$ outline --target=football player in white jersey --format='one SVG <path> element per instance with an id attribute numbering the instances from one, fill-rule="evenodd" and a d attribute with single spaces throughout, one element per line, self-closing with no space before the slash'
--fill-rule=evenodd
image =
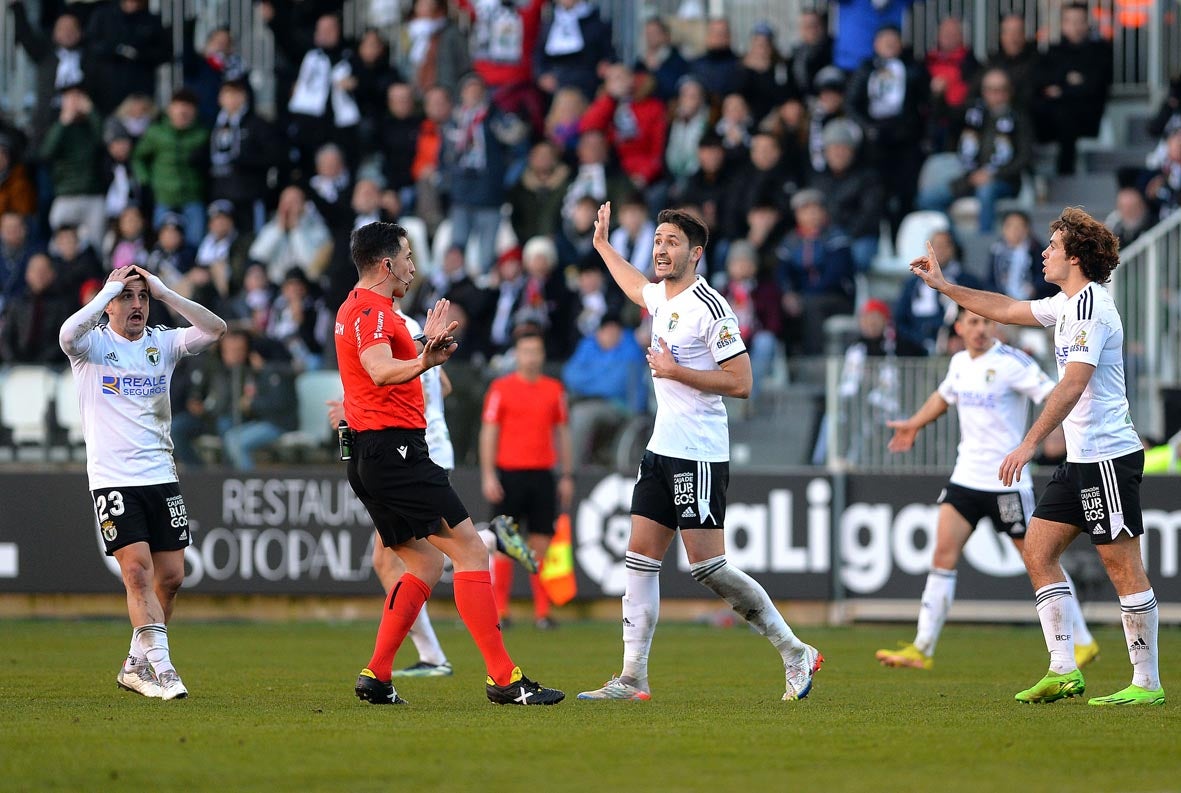
<path id="1" fill-rule="evenodd" d="M 451 383 L 442 366 L 429 369 L 420 376 L 424 394 L 426 426 L 425 436 L 431 460 L 449 472 L 455 468 L 454 453 L 445 416 L 444 399 L 451 391 Z M 452 676 L 453 669 L 434 630 L 425 602 L 408 633 L 420 658 L 415 664 L 392 672 L 394 677 L 431 677 Z M 537 561 L 520 534 L 517 525 L 508 516 L 496 516 L 489 529 L 477 530 L 490 552 L 500 549 L 532 572 L 537 570 Z M 393 550 L 386 547 L 375 531 L 372 559 L 374 570 L 387 594 L 406 571 L 405 565 Z M 328 419 L 334 428 L 344 419 L 343 400 L 328 400 Z M 408 331 L 417 343 L 423 336 L 421 326 L 398 308 L 396 313 L 405 320 Z"/>
<path id="2" fill-rule="evenodd" d="M 647 660 L 659 613 L 659 577 L 662 561 L 679 528 L 694 578 L 724 599 L 778 650 L 785 673 L 784 701 L 806 698 L 824 657 L 795 636 L 759 582 L 726 562 L 724 536 L 729 450 L 727 414 L 722 397 L 748 398 L 752 383 L 751 365 L 734 313 L 724 298 L 694 272 L 707 242 L 708 229 L 697 217 L 679 210 L 664 210 L 658 214 L 652 253 L 653 270 L 659 282 L 653 283 L 609 244 L 610 202 L 600 206 L 594 232 L 594 245 L 624 294 L 652 314 L 652 343 L 647 355 L 658 405 L 653 433 L 641 462 L 633 493 L 631 530 L 626 557 L 626 582 L 622 605 L 624 653 L 622 672 L 598 689 L 578 694 L 581 700 L 650 700 Z"/>
<path id="3" fill-rule="evenodd" d="M 999 483 L 996 473 L 1006 452 L 1020 443 L 1025 431 L 1030 400 L 1040 404 L 1056 385 L 1030 356 L 995 339 L 993 321 L 960 307 L 954 327 L 966 348 L 952 357 L 945 379 L 910 418 L 887 422 L 895 430 L 888 447 L 894 454 L 910 450 L 919 431 L 948 411 L 950 405 L 957 406 L 960 434 L 956 464 L 949 482 L 941 494 L 932 564 L 922 596 L 916 638 L 896 649 L 880 649 L 874 656 L 885 666 L 931 669 L 935 647 L 955 594 L 956 568 L 966 542 L 982 518 L 988 517 L 996 532 L 1008 535 L 1020 553 L 1023 549 L 1025 535 L 1034 506 L 1033 484 L 1027 470 L 1014 488 Z M 1099 651 L 1080 613 L 1074 614 L 1076 664 L 1081 667 L 1093 660 Z"/>
<path id="4" fill-rule="evenodd" d="M 1145 455 L 1130 417 L 1124 378 L 1122 322 L 1110 293 L 1102 287 L 1118 264 L 1118 239 L 1080 208 L 1068 207 L 1050 226 L 1052 237 L 1042 256 L 1046 280 L 1062 291 L 1051 298 L 1022 302 L 1004 295 L 967 288 L 947 282 L 928 243 L 927 255 L 912 260 L 910 269 L 929 285 L 967 309 L 1005 324 L 1052 327 L 1059 379 L 1042 412 L 1021 442 L 1001 462 L 997 477 L 1007 487 L 1020 480 L 1026 463 L 1034 456 L 1037 445 L 1059 424 L 1063 426 L 1068 458 L 1057 470 L 1038 502 L 1026 536 L 1024 559 L 1035 591 L 1036 605 L 1050 656 L 1050 667 L 1041 681 L 1015 695 L 1018 702 L 1043 703 L 1084 694 L 1086 684 L 1074 658 L 1073 614 L 1078 607 L 1058 563 L 1060 555 L 1081 531 L 1089 536 L 1120 599 L 1123 626 L 1133 669 L 1132 684 L 1115 694 L 1089 699 L 1091 705 L 1159 705 L 1166 701 L 1158 670 L 1158 606 L 1142 560 L 1140 542 L 1143 526 L 1139 492 Z"/>
<path id="5" fill-rule="evenodd" d="M 96 517 L 107 551 L 118 562 L 127 594 L 128 610 L 133 630 L 129 653 L 117 676 L 117 686 L 151 697 L 174 699 L 187 697 L 187 691 L 170 659 L 167 626 L 184 573 L 184 549 L 191 543 L 188 520 L 172 453 L 169 387 L 178 359 L 207 350 L 226 332 L 226 323 L 208 309 L 173 292 L 159 278 L 135 266 L 116 268 L 93 300 L 65 321 L 58 340 L 70 361 L 79 396 L 87 455 L 88 476 Z M 158 300 L 193 326 L 181 329 L 148 326 L 150 300 Z M 109 322 L 99 324 L 105 312 Z"/>

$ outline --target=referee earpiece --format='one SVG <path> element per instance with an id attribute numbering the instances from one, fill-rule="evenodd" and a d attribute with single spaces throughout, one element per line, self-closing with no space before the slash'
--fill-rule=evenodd
<path id="1" fill-rule="evenodd" d="M 385 265 L 388 273 L 392 276 L 392 263 L 390 259 L 386 257 L 385 261 Z"/>

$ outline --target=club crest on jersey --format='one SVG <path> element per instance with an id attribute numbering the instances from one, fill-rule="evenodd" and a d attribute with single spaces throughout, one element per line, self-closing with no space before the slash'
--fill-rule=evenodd
<path id="1" fill-rule="evenodd" d="M 101 382 L 101 390 L 103 394 L 108 394 L 117 395 L 120 393 L 118 376 L 108 375 L 103 375 Z"/>
<path id="2" fill-rule="evenodd" d="M 679 321 L 679 315 L 677 312 L 673 312 L 670 317 L 668 325 L 668 330 L 671 331 L 675 329 Z"/>
<path id="3" fill-rule="evenodd" d="M 988 369 L 985 373 L 985 382 L 990 383 L 994 382 L 996 375 L 996 369 Z"/>
<path id="4" fill-rule="evenodd" d="M 109 519 L 106 519 L 100 524 L 101 532 L 105 540 L 112 543 L 117 537 L 117 529 L 113 521 Z"/>
<path id="5" fill-rule="evenodd" d="M 1087 334 L 1085 330 L 1080 330 L 1070 346 L 1070 352 L 1084 352 L 1088 351 L 1087 340 Z"/>
<path id="6" fill-rule="evenodd" d="M 718 349 L 724 349 L 737 341 L 739 337 L 736 334 L 735 330 L 729 324 L 725 324 L 721 328 L 718 334 L 717 339 L 715 344 Z"/>
<path id="7" fill-rule="evenodd" d="M 158 365 L 161 359 L 161 355 L 159 349 L 153 346 L 151 346 L 146 349 L 146 357 L 150 364 L 154 365 Z"/>

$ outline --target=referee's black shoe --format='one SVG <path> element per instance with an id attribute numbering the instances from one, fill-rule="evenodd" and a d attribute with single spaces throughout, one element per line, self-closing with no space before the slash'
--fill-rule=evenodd
<path id="1" fill-rule="evenodd" d="M 408 703 L 398 695 L 391 682 L 385 682 L 379 681 L 371 670 L 364 668 L 358 677 L 355 687 L 356 696 L 361 700 L 376 705 L 403 705 Z"/>
<path id="2" fill-rule="evenodd" d="M 512 705 L 553 705 L 562 701 L 565 695 L 561 690 L 546 688 L 524 676 L 519 667 L 514 667 L 509 684 L 497 686 L 489 675 L 486 681 L 486 689 L 488 698 L 493 704 Z"/>

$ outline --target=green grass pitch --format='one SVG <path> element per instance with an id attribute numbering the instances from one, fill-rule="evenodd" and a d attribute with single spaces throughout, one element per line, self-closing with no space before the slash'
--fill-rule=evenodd
<path id="1" fill-rule="evenodd" d="M 123 621 L 0 621 L 0 790 L 43 791 L 495 791 L 960 791 L 1160 791 L 1181 789 L 1181 630 L 1161 630 L 1162 677 L 1174 699 L 1161 708 L 1100 709 L 1075 698 L 1046 706 L 1019 705 L 1012 694 L 1037 680 L 1046 667 L 1042 636 L 1035 627 L 948 626 L 932 672 L 880 668 L 872 651 L 912 636 L 912 626 L 809 628 L 800 632 L 828 658 L 808 700 L 780 703 L 784 680 L 777 654 L 751 631 L 665 623 L 656 633 L 651 670 L 654 699 L 648 703 L 576 702 L 577 691 L 598 686 L 619 667 L 620 635 L 615 623 L 566 624 L 550 634 L 519 626 L 506 633 L 510 650 L 529 675 L 567 691 L 567 700 L 554 708 L 493 707 L 484 697 L 482 664 L 459 623 L 441 622 L 436 628 L 457 670 L 453 678 L 408 680 L 397 684 L 409 707 L 372 707 L 355 700 L 351 685 L 372 648 L 372 623 L 192 623 L 179 619 L 171 630 L 172 651 L 192 697 L 167 704 L 117 690 L 113 678 L 130 633 Z M 1131 673 L 1118 627 L 1096 631 L 1104 653 L 1087 671 L 1088 694 L 1105 695 L 1126 685 Z M 415 660 L 409 646 L 398 663 Z"/>

